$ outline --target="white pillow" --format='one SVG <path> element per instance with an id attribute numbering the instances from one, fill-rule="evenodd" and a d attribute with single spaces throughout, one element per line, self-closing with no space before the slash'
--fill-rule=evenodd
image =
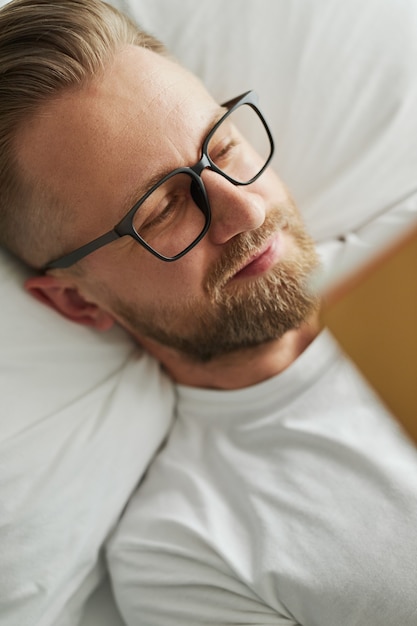
<path id="1" fill-rule="evenodd" d="M 169 427 L 173 400 L 171 385 L 161 373 L 155 361 L 138 351 L 131 340 L 120 330 L 99 334 L 70 322 L 38 303 L 25 292 L 22 284 L 28 272 L 4 252 L 0 252 L 0 288 L 2 296 L 0 335 L 0 623 L 9 626 L 30 626 L 34 625 L 75 626 L 86 597 L 97 584 L 103 569 L 99 561 L 99 552 L 151 458 L 165 436 Z"/>

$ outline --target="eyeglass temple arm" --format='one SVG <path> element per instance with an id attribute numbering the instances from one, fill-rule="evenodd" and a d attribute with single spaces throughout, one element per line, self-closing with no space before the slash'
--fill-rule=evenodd
<path id="1" fill-rule="evenodd" d="M 119 238 L 120 236 L 115 229 L 114 229 L 99 237 L 69 254 L 62 257 L 57 260 L 47 264 L 43 269 L 44 271 L 49 269 L 60 268 L 67 268 L 96 250 Z"/>
<path id="2" fill-rule="evenodd" d="M 236 104 L 250 94 L 253 94 L 253 98 L 257 101 L 257 93 L 252 90 L 250 90 L 228 101 L 221 104 L 221 106 L 230 109 Z"/>

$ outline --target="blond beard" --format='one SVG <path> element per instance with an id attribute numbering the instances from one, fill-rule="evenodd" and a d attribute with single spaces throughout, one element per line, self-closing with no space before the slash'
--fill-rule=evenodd
<path id="1" fill-rule="evenodd" d="M 313 275 L 319 265 L 313 240 L 308 235 L 293 203 L 289 200 L 288 205 L 281 206 L 270 213 L 259 229 L 238 235 L 228 244 L 222 257 L 211 269 L 203 284 L 208 297 L 208 302 L 195 299 L 164 307 L 155 303 L 155 311 L 140 311 L 137 306 L 112 300 L 112 307 L 129 331 L 135 335 L 148 337 L 163 345 L 173 348 L 195 361 L 206 362 L 232 352 L 261 345 L 280 338 L 288 331 L 299 327 L 318 308 L 318 299 L 311 287 Z M 292 237 L 296 251 L 293 258 L 281 261 L 265 274 L 249 280 L 229 282 L 238 269 L 279 230 L 285 230 Z"/>

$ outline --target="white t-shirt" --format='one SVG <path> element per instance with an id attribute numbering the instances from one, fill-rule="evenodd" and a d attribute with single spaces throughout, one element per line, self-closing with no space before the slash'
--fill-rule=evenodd
<path id="1" fill-rule="evenodd" d="M 325 331 L 313 342 L 300 358 L 279 376 L 252 387 L 233 392 L 178 387 L 178 415 L 171 436 L 131 502 L 109 547 L 108 556 L 117 601 L 128 626 L 193 626 L 213 624 L 301 624 L 305 626 L 417 626 L 417 452 Z"/>

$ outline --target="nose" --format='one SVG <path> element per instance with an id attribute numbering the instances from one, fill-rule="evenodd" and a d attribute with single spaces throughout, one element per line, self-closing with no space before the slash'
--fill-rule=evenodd
<path id="1" fill-rule="evenodd" d="M 214 244 L 224 244 L 238 234 L 259 228 L 264 222 L 266 215 L 265 201 L 257 191 L 258 186 L 257 182 L 246 186 L 235 185 L 216 172 L 206 169 L 202 174 L 210 205 L 212 217 L 210 228 L 207 235 Z"/>

